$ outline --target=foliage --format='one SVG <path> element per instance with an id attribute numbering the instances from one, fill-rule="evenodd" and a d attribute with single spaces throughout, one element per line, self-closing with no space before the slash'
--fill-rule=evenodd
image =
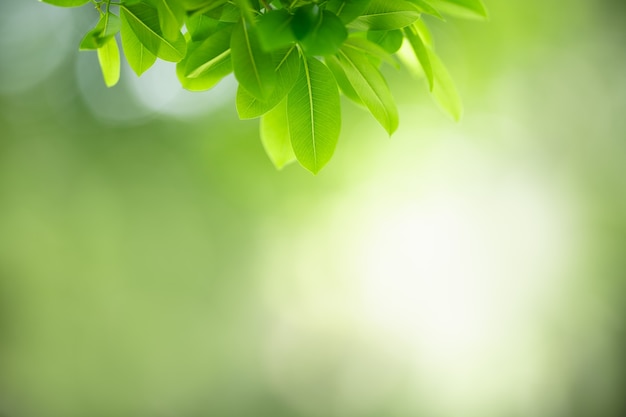
<path id="1" fill-rule="evenodd" d="M 241 119 L 261 118 L 261 139 L 269 156 L 278 169 L 295 160 L 315 174 L 332 158 L 339 136 L 341 125 L 340 94 L 366 108 L 390 135 L 398 128 L 398 111 L 381 67 L 387 63 L 397 67 L 397 57 L 412 72 L 425 78 L 434 99 L 455 119 L 460 119 L 461 105 L 457 92 L 445 67 L 434 51 L 430 33 L 422 18 L 425 14 L 440 18 L 444 15 L 486 18 L 486 10 L 481 0 L 119 0 L 91 0 L 100 16 L 99 23 L 81 40 L 80 50 L 96 50 L 106 85 L 114 86 L 120 79 L 120 52 L 116 37 L 119 32 L 125 57 L 132 70 L 139 76 L 150 68 L 158 58 L 177 63 L 176 73 L 183 87 L 192 91 L 207 91 L 232 72 L 239 83 L 236 100 L 237 110 Z M 90 0 L 43 0 L 47 3 L 64 7 L 75 7 L 87 4 Z"/>

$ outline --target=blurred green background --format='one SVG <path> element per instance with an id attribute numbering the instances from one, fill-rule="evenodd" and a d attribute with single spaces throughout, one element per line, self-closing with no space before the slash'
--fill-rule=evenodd
<path id="1" fill-rule="evenodd" d="M 465 117 L 459 125 L 449 121 L 428 99 L 424 86 L 401 72 L 388 71 L 401 111 L 401 127 L 391 140 L 364 111 L 345 103 L 342 136 L 334 159 L 317 178 L 295 165 L 277 173 L 262 151 L 255 122 L 237 120 L 232 79 L 212 91 L 194 95 L 180 90 L 171 65 L 158 65 L 138 80 L 125 66 L 121 85 L 109 91 L 103 86 L 95 55 L 76 51 L 82 35 L 95 20 L 93 9 L 60 9 L 29 0 L 2 0 L 0 7 L 0 416 L 15 417 L 232 417 L 381 417 L 625 416 L 626 410 L 626 189 L 626 8 L 622 0 L 560 2 L 488 0 L 491 21 L 430 21 L 440 51 L 464 97 Z"/>

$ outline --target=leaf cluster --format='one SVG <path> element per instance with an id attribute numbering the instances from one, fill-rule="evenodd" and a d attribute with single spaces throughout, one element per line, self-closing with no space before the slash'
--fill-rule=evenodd
<path id="1" fill-rule="evenodd" d="M 431 35 L 422 17 L 427 14 L 443 20 L 444 15 L 485 18 L 488 14 L 481 0 L 117 0 L 41 0 L 47 3 L 64 7 L 77 7 L 91 2 L 99 14 L 99 21 L 83 38 L 79 49 L 96 51 L 106 85 L 112 87 L 119 81 L 121 61 L 118 36 L 128 64 L 139 77 L 159 59 L 176 63 L 176 74 L 183 87 L 192 91 L 209 90 L 232 72 L 239 84 L 236 99 L 237 110 L 241 119 L 261 118 L 260 131 L 261 139 L 270 159 L 278 169 L 295 160 L 315 174 L 326 165 L 335 151 L 341 128 L 340 95 L 344 96 L 368 110 L 390 136 L 398 127 L 398 110 L 381 67 L 388 64 L 397 69 L 402 62 L 408 70 L 425 79 L 434 99 L 456 120 L 461 116 L 461 103 L 448 71 L 435 53 Z"/>

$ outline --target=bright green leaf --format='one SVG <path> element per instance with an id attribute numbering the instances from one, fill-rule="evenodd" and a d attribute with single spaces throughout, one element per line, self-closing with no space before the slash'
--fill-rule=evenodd
<path id="1" fill-rule="evenodd" d="M 276 79 L 272 55 L 261 48 L 258 38 L 254 34 L 250 25 L 242 20 L 234 27 L 231 39 L 231 53 L 234 72 L 237 79 L 242 86 L 258 99 L 263 100 L 267 99 L 275 86 Z"/>
<path id="2" fill-rule="evenodd" d="M 115 37 L 111 37 L 102 47 L 97 50 L 98 59 L 103 75 L 104 80 L 107 87 L 112 87 L 117 84 L 120 78 L 120 54 L 117 42 Z"/>
<path id="3" fill-rule="evenodd" d="M 420 10 L 413 4 L 405 0 L 372 0 L 367 9 L 350 26 L 358 30 L 387 30 L 400 29 L 409 25 L 416 21 L 420 16 Z"/>
<path id="4" fill-rule="evenodd" d="M 432 91 L 434 84 L 434 78 L 432 65 L 430 61 L 430 54 L 426 45 L 423 41 L 417 29 L 413 27 L 404 28 L 404 33 L 412 48 L 425 74 L 429 84 L 430 90 Z"/>
<path id="5" fill-rule="evenodd" d="M 139 76 L 140 76 L 156 62 L 156 56 L 145 47 L 140 41 L 128 23 L 127 19 L 122 18 L 121 35 L 122 45 L 126 59 L 134 72 Z"/>
<path id="6" fill-rule="evenodd" d="M 298 50 L 294 45 L 292 47 L 282 51 L 278 51 L 272 54 L 275 66 L 276 80 L 276 87 L 266 100 L 259 100 L 246 91 L 248 90 L 240 87 L 237 91 L 236 103 L 238 114 L 241 119 L 247 119 L 256 118 L 268 112 L 280 102 L 281 102 L 293 87 L 300 73 L 300 59 Z"/>
<path id="7" fill-rule="evenodd" d="M 389 31 L 367 31 L 367 39 L 372 42 L 380 46 L 387 52 L 391 54 L 397 52 L 400 48 L 402 44 L 404 37 L 402 30 L 393 30 Z"/>
<path id="8" fill-rule="evenodd" d="M 41 0 L 39 1 L 53 5 L 63 7 L 76 7 L 81 6 L 88 3 L 91 0 Z"/>
<path id="9" fill-rule="evenodd" d="M 478 18 L 483 19 L 488 18 L 488 12 L 482 0 L 429 0 L 432 6 L 444 13 L 453 16 L 465 18 Z"/>
<path id="10" fill-rule="evenodd" d="M 120 31 L 121 25 L 121 19 L 116 15 L 109 12 L 101 16 L 96 26 L 92 30 L 87 33 L 81 42 L 79 49 L 82 50 L 96 50 L 102 46 L 107 42 L 109 38 L 113 36 Z"/>
<path id="11" fill-rule="evenodd" d="M 178 33 L 176 39 L 167 39 L 162 33 L 160 29 L 159 19 L 157 10 L 146 3 L 138 3 L 133 5 L 121 6 L 122 18 L 134 33 L 140 42 L 153 54 L 166 61 L 177 62 L 183 59 L 186 53 L 186 42 L 182 34 Z"/>
<path id="12" fill-rule="evenodd" d="M 337 57 L 335 56 L 327 56 L 324 58 L 327 66 L 330 70 L 334 77 L 342 93 L 348 98 L 359 105 L 363 105 L 363 103 L 351 84 Z"/>
<path id="13" fill-rule="evenodd" d="M 361 100 L 390 136 L 398 128 L 398 112 L 393 97 L 383 76 L 378 69 L 364 55 L 360 54 L 353 49 L 344 47 L 338 54 L 339 61 L 351 85 Z"/>
<path id="14" fill-rule="evenodd" d="M 228 26 L 213 34 L 203 41 L 191 52 L 190 51 L 185 59 L 185 63 L 184 76 L 190 78 L 197 78 L 202 76 L 206 73 L 212 71 L 215 66 L 221 64 L 225 59 L 229 58 L 231 51 L 230 46 L 232 31 L 232 26 Z"/>
<path id="15" fill-rule="evenodd" d="M 459 121 L 463 112 L 462 103 L 456 87 L 447 69 L 437 55 L 431 51 L 429 51 L 435 79 L 434 80 L 434 86 L 432 92 L 432 96 L 445 112 L 449 114 L 454 120 Z"/>
<path id="16" fill-rule="evenodd" d="M 313 173 L 318 173 L 330 160 L 336 147 L 341 127 L 341 112 L 338 88 L 336 82 L 329 69 L 322 63 L 314 58 L 303 57 L 299 78 L 287 98 L 287 108 L 289 131 L 294 152 L 300 164 Z"/>
<path id="17" fill-rule="evenodd" d="M 274 165 L 279 170 L 296 159 L 291 142 L 288 123 L 287 108 L 287 100 L 284 99 L 270 111 L 261 118 L 260 127 L 260 135 L 263 146 L 267 154 Z"/>
<path id="18" fill-rule="evenodd" d="M 368 7 L 371 0 L 329 0 L 326 7 L 326 10 L 330 11 L 337 15 L 345 24 L 349 23 L 361 15 Z"/>

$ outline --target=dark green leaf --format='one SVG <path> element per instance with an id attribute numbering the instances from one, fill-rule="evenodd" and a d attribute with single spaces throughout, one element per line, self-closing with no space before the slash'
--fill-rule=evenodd
<path id="1" fill-rule="evenodd" d="M 265 13 L 260 17 L 256 28 L 256 32 L 259 38 L 261 45 L 265 50 L 270 51 L 276 50 L 280 48 L 288 46 L 294 43 L 296 39 L 291 26 L 293 16 L 283 9 Z"/>
<path id="2" fill-rule="evenodd" d="M 339 48 L 348 37 L 348 33 L 342 21 L 334 14 L 328 11 L 323 11 L 320 21 L 317 24 L 300 42 L 304 50 L 309 56 L 322 55 L 331 55 L 337 52 Z"/>

